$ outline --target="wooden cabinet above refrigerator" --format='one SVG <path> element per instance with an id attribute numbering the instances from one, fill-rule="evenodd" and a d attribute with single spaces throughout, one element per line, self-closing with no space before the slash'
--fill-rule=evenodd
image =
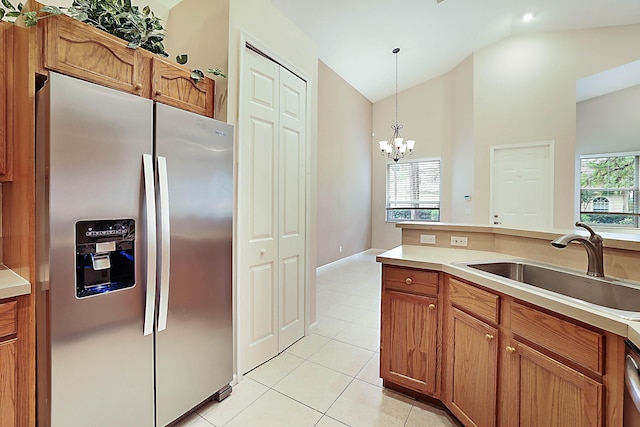
<path id="1" fill-rule="evenodd" d="M 112 35 L 64 15 L 59 15 L 40 20 L 37 26 L 38 39 L 37 48 L 39 50 L 38 71 L 45 76 L 50 70 L 150 99 L 162 103 L 209 117 L 214 117 L 215 80 L 205 77 L 196 83 L 191 77 L 191 70 L 140 48 L 135 49 L 129 48 L 127 42 Z"/>

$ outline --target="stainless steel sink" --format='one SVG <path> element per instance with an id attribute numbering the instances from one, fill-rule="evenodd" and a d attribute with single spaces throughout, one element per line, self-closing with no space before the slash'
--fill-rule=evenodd
<path id="1" fill-rule="evenodd" d="M 640 283 L 616 279 L 594 277 L 572 270 L 524 260 L 516 260 L 512 261 L 479 262 L 459 263 L 455 264 L 465 266 L 477 272 L 481 272 L 511 280 L 568 297 L 583 303 L 588 303 L 599 307 L 620 317 L 633 320 L 640 320 Z"/>

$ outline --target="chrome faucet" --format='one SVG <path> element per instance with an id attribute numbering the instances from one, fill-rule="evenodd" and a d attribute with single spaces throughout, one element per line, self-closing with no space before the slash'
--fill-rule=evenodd
<path id="1" fill-rule="evenodd" d="M 582 244 L 587 251 L 588 261 L 587 275 L 597 277 L 604 277 L 603 256 L 603 240 L 601 236 L 597 234 L 587 225 L 579 221 L 576 221 L 575 226 L 584 228 L 589 231 L 590 235 L 589 238 L 576 234 L 567 234 L 551 242 L 552 245 L 557 248 L 565 248 L 570 242 L 575 241 Z"/>

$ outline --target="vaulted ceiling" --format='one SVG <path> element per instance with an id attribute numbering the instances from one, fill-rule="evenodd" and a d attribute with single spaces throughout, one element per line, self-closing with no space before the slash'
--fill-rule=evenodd
<path id="1" fill-rule="evenodd" d="M 317 43 L 320 59 L 373 103 L 394 93 L 395 87 L 395 59 L 392 51 L 396 46 L 401 48 L 398 58 L 399 90 L 405 89 L 449 71 L 474 51 L 506 37 L 531 32 L 543 32 L 640 23 L 640 0 L 321 0 L 271 0 L 273 4 Z M 523 22 L 522 17 L 525 13 L 533 13 L 531 22 Z"/>

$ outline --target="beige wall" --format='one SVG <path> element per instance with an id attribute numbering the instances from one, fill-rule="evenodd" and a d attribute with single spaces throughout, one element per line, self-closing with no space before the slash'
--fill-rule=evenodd
<path id="1" fill-rule="evenodd" d="M 321 89 L 318 95 L 318 187 L 317 198 L 318 220 L 317 263 L 320 266 L 371 248 L 371 155 L 372 103 L 341 78 L 325 64 L 318 61 L 318 85 Z"/>
<path id="2" fill-rule="evenodd" d="M 635 86 L 579 102 L 576 111 L 576 168 L 579 168 L 579 155 L 622 152 L 640 152 L 640 121 L 639 117 L 640 105 L 640 85 Z M 574 204 L 575 216 L 579 217 L 580 207 L 580 196 L 577 191 L 574 197 Z M 576 189 L 580 187 L 580 176 L 576 173 L 575 182 Z"/>
<path id="3" fill-rule="evenodd" d="M 404 126 L 400 134 L 406 139 L 415 139 L 416 143 L 413 155 L 405 157 L 408 161 L 432 158 L 442 158 L 443 164 L 451 161 L 449 144 L 451 131 L 450 92 L 450 75 L 444 75 L 398 93 L 398 122 Z M 395 223 L 385 223 L 386 187 L 386 166 L 389 161 L 387 157 L 380 155 L 378 140 L 388 140 L 392 133 L 390 126 L 395 122 L 395 97 L 394 95 L 373 104 L 372 175 L 372 247 L 380 249 L 389 249 L 399 245 L 401 241 L 401 230 L 395 228 Z M 441 219 L 447 218 L 450 197 L 451 175 L 443 175 L 441 179 L 442 193 L 442 206 Z"/>
<path id="4" fill-rule="evenodd" d="M 491 146 L 551 140 L 555 141 L 555 161 L 554 228 L 571 228 L 574 219 L 576 139 L 576 80 L 640 59 L 640 24 L 623 26 L 527 35 L 509 38 L 477 51 L 450 72 L 399 93 L 399 121 L 404 125 L 403 136 L 416 138 L 416 152 L 412 159 L 442 156 L 442 196 L 441 217 L 443 221 L 489 225 L 490 191 L 490 176 L 489 163 Z M 384 222 L 385 190 L 385 160 L 374 151 L 372 175 L 372 247 L 385 249 L 400 245 L 400 230 Z M 391 97 L 373 104 L 374 132 L 387 138 L 394 115 L 394 101 Z M 464 195 L 472 196 L 470 202 L 464 202 Z"/>
<path id="5" fill-rule="evenodd" d="M 216 81 L 215 112 L 216 119 L 227 122 L 227 79 L 207 73 L 206 68 L 218 68 L 225 72 L 228 68 L 229 30 L 229 0 L 183 0 L 170 10 L 166 24 L 165 50 L 170 54 L 169 59 L 175 61 L 175 56 L 186 53 L 189 59 L 186 66 L 192 69 L 199 69 Z"/>
<path id="6" fill-rule="evenodd" d="M 457 67 L 449 73 L 450 78 L 451 102 L 451 127 L 450 160 L 443 162 L 443 172 L 451 176 L 450 199 L 450 208 L 446 207 L 442 210 L 449 215 L 444 215 L 443 220 L 455 223 L 472 223 L 474 204 L 473 196 L 469 201 L 465 200 L 465 196 L 472 196 L 474 188 L 474 131 L 473 124 L 474 120 L 473 97 L 473 56 L 469 56 Z"/>
<path id="7" fill-rule="evenodd" d="M 632 87 L 582 101 L 577 104 L 577 136 L 576 151 L 578 155 L 589 154 L 640 151 L 640 84 Z"/>
<path id="8" fill-rule="evenodd" d="M 638 42 L 640 38 L 640 24 L 595 29 L 528 35 L 510 38 L 474 53 L 474 134 L 475 142 L 473 223 L 489 224 L 490 188 L 489 154 L 490 146 L 551 140 L 555 141 L 554 196 L 554 228 L 570 228 L 574 220 L 576 136 L 576 103 L 575 86 L 578 79 L 636 60 L 640 57 Z"/>

